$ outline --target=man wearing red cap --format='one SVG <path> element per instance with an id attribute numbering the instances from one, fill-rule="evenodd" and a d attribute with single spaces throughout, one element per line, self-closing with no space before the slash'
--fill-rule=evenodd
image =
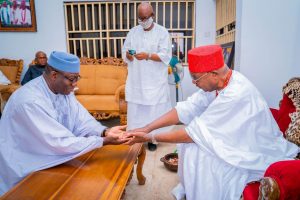
<path id="1" fill-rule="evenodd" d="M 284 139 L 264 99 L 251 82 L 241 74 L 228 68 L 224 63 L 221 46 L 217 45 L 210 45 L 193 49 L 188 52 L 189 69 L 194 83 L 200 90 L 195 93 L 184 102 L 179 102 L 175 108 L 161 117 L 144 127 L 127 133 L 125 137 L 132 137 L 129 145 L 137 142 L 154 141 L 176 143 L 183 143 L 178 145 L 179 155 L 179 171 L 180 183 L 172 192 L 176 199 L 182 199 L 185 195 L 187 200 L 212 199 L 239 199 L 245 186 L 249 182 L 259 180 L 263 175 L 266 169 L 270 164 L 280 160 L 288 160 L 296 156 L 299 151 L 298 147 Z M 180 121 L 186 125 L 184 129 L 159 134 L 151 137 L 148 133 L 157 128 L 176 124 Z"/>

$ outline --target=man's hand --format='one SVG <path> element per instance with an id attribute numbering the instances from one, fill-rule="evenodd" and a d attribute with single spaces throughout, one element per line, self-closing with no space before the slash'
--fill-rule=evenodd
<path id="1" fill-rule="evenodd" d="M 129 141 L 131 139 L 129 138 L 122 137 L 125 132 L 127 125 L 124 126 L 116 126 L 111 128 L 107 130 L 104 138 L 103 139 L 103 145 L 115 145 L 122 144 Z"/>
<path id="2" fill-rule="evenodd" d="M 133 55 L 129 54 L 128 50 L 126 53 L 126 55 L 127 59 L 131 61 L 133 61 L 134 58 Z"/>
<path id="3" fill-rule="evenodd" d="M 145 132 L 134 131 L 130 131 L 126 133 L 125 133 L 123 137 L 124 139 L 128 139 L 128 141 L 124 144 L 132 145 L 136 143 L 141 143 L 151 141 L 151 139 L 150 134 L 145 133 Z"/>
<path id="4" fill-rule="evenodd" d="M 145 52 L 141 52 L 134 55 L 134 57 L 138 60 L 150 59 L 149 58 L 149 54 Z"/>

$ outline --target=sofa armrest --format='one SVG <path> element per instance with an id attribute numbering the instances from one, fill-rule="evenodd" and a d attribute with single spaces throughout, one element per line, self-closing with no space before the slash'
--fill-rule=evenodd
<path id="1" fill-rule="evenodd" d="M 0 93 L 12 93 L 20 87 L 22 85 L 17 84 L 5 85 L 1 85 L 0 83 Z"/>
<path id="2" fill-rule="evenodd" d="M 3 112 L 4 108 L 4 106 L 13 92 L 17 90 L 17 89 L 21 86 L 17 84 L 14 84 L 10 85 L 0 85 L 0 109 L 1 113 Z"/>
<path id="3" fill-rule="evenodd" d="M 123 92 L 124 96 L 123 98 L 126 99 L 125 98 L 125 84 L 120 86 L 119 86 L 115 92 L 115 98 L 117 102 L 118 102 L 121 100 L 119 99 L 123 97 L 120 97 L 122 94 Z"/>
<path id="4" fill-rule="evenodd" d="M 116 101 L 119 102 L 119 107 L 120 123 L 122 125 L 126 125 L 127 123 L 127 102 L 125 100 L 125 85 L 121 85 L 116 91 L 115 93 Z"/>
<path id="5" fill-rule="evenodd" d="M 281 161 L 274 163 L 268 167 L 265 173 L 264 177 L 261 181 L 261 184 L 259 190 L 259 199 L 267 199 L 271 200 L 284 199 L 297 199 L 297 197 L 300 197 L 300 185 L 298 182 L 300 178 L 300 160 L 291 160 L 287 161 Z"/>
<path id="6" fill-rule="evenodd" d="M 258 199 L 261 200 L 265 199 L 272 200 L 279 200 L 280 194 L 280 189 L 275 179 L 274 179 L 270 177 L 264 177 L 260 182 L 259 191 L 259 195 Z"/>

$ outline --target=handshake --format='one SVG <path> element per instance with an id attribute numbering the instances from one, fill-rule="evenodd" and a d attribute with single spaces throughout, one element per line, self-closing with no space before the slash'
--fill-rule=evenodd
<path id="1" fill-rule="evenodd" d="M 106 130 L 103 139 L 103 145 L 117 145 L 119 144 L 132 145 L 136 143 L 141 143 L 151 141 L 151 137 L 148 133 L 151 131 L 145 127 L 131 130 L 130 131 L 126 131 L 127 124 L 123 126 L 115 126 L 111 128 Z"/>

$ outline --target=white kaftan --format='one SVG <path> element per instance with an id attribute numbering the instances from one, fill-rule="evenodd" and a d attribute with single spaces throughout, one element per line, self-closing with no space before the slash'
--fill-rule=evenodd
<path id="1" fill-rule="evenodd" d="M 172 109 L 171 108 L 170 93 L 168 83 L 168 67 L 172 54 L 171 42 L 168 31 L 163 27 L 155 23 L 154 26 L 150 31 L 144 31 L 142 27 L 139 25 L 131 29 L 126 38 L 122 51 L 123 58 L 128 64 L 128 75 L 126 83 L 126 99 L 128 102 L 128 123 L 128 129 L 137 128 L 145 125 Z M 126 57 L 126 51 L 135 49 L 136 53 L 144 52 L 152 54 L 156 53 L 160 58 L 162 62 L 158 62 L 150 60 L 137 60 L 135 57 L 133 61 L 129 61 Z M 147 112 L 147 114 L 140 114 L 143 112 Z"/>
<path id="2" fill-rule="evenodd" d="M 0 123 L 0 196 L 30 173 L 36 171 L 52 167 L 70 160 L 93 149 L 103 146 L 103 139 L 98 135 L 103 131 L 105 127 L 95 120 L 87 111 L 76 99 L 73 93 L 69 95 L 55 95 L 49 88 L 43 76 L 39 76 L 13 93 L 5 107 Z"/>
<path id="3" fill-rule="evenodd" d="M 183 191 L 178 187 L 176 193 L 185 192 L 187 200 L 193 200 L 210 199 L 214 200 L 225 199 L 239 199 L 246 184 L 252 181 L 259 180 L 263 175 L 268 166 L 273 163 L 280 160 L 287 160 L 295 157 L 299 150 L 297 146 L 285 140 L 276 123 L 264 99 L 254 86 L 242 75 L 238 72 L 234 71 L 227 87 L 221 91 L 217 97 L 215 92 L 206 92 L 200 90 L 192 95 L 187 101 L 178 103 L 176 108 L 180 121 L 188 125 L 185 129 L 194 142 L 187 144 L 180 144 L 179 153 L 179 176 Z"/>

